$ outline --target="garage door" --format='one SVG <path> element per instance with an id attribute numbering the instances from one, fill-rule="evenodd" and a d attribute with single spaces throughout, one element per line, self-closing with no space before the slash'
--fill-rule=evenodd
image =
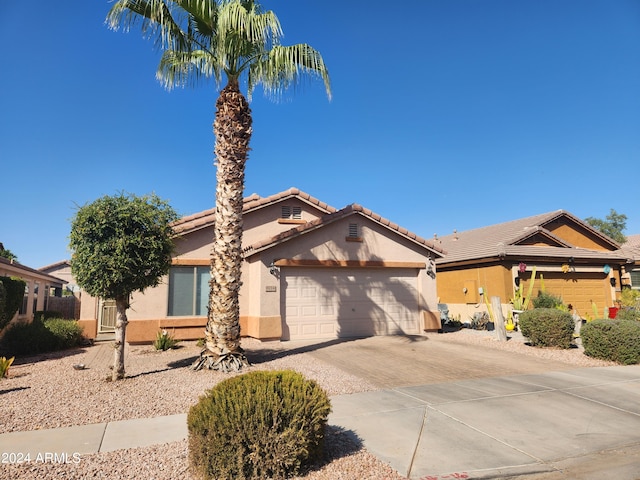
<path id="1" fill-rule="evenodd" d="M 560 273 L 542 272 L 545 291 L 549 293 L 562 298 L 565 305 L 571 304 L 576 308 L 579 314 L 584 317 L 588 315 L 593 317 L 591 302 L 594 301 L 601 315 L 605 308 L 612 305 L 611 300 L 610 287 L 607 281 L 605 273 L 583 273 L 571 272 L 566 274 Z M 539 278 L 536 278 L 534 289 L 534 295 L 537 295 L 537 291 L 541 288 L 541 282 Z M 526 293 L 526 285 L 524 290 Z"/>
<path id="2" fill-rule="evenodd" d="M 418 269 L 373 269 L 281 268 L 283 304 L 283 338 L 292 339 L 330 338 L 396 334 L 420 334 L 417 283 Z"/>

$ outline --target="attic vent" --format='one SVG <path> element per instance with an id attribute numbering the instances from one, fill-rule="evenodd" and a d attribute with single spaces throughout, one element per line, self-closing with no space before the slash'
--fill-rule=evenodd
<path id="1" fill-rule="evenodd" d="M 282 206 L 281 209 L 281 218 L 285 218 L 286 219 L 291 218 L 291 207 L 289 206 Z"/>
<path id="2" fill-rule="evenodd" d="M 299 206 L 294 206 L 292 209 L 292 218 L 295 219 L 300 219 L 302 218 L 301 211 L 301 207 Z"/>
<path id="3" fill-rule="evenodd" d="M 350 223 L 349 225 L 348 236 L 352 238 L 356 238 L 359 237 L 358 232 L 358 224 L 356 223 Z"/>

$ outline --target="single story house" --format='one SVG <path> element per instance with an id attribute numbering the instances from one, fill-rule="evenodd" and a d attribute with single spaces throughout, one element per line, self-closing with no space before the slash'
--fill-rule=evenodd
<path id="1" fill-rule="evenodd" d="M 35 312 L 47 310 L 51 293 L 60 296 L 66 281 L 54 276 L 26 266 L 15 261 L 0 257 L 0 276 L 20 278 L 26 282 L 24 298 L 23 302 L 18 312 L 12 321 L 19 320 L 29 322 L 33 320 Z"/>
<path id="2" fill-rule="evenodd" d="M 254 194 L 245 198 L 243 210 L 243 246 L 242 287 L 240 293 L 240 321 L 242 335 L 265 340 L 274 339 L 290 340 L 396 334 L 420 335 L 426 330 L 439 330 L 440 324 L 437 306 L 435 261 L 443 255 L 443 249 L 435 243 L 424 239 L 356 204 L 338 210 L 298 189 L 292 189 L 264 198 Z M 127 340 L 131 343 L 151 342 L 162 328 L 180 339 L 201 339 L 206 322 L 210 257 L 215 210 L 211 209 L 182 218 L 174 224 L 176 251 L 170 272 L 158 287 L 133 295 L 128 315 Z M 85 295 L 82 301 L 80 322 L 87 332 L 98 333 L 113 329 L 109 303 Z"/>
<path id="3" fill-rule="evenodd" d="M 540 290 L 561 297 L 566 305 L 571 304 L 582 318 L 595 317 L 594 308 L 599 316 L 606 316 L 619 294 L 625 269 L 634 263 L 616 242 L 567 211 L 559 210 L 436 238 L 436 244 L 447 252 L 436 260 L 438 275 L 437 289 L 440 302 L 447 305 L 451 317 L 459 316 L 464 323 L 477 311 L 486 310 L 484 297 L 500 296 L 505 316 L 511 307 L 509 302 L 514 296 L 516 286 L 520 284 L 525 295 L 535 266 L 536 275 L 532 297 Z"/>

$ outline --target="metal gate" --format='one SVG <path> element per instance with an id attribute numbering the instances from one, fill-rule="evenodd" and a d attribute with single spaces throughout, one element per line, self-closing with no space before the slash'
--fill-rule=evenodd
<path id="1" fill-rule="evenodd" d="M 101 303 L 100 315 L 99 328 L 99 333 L 114 332 L 115 330 L 117 312 L 116 308 L 116 304 L 115 300 L 102 300 Z"/>

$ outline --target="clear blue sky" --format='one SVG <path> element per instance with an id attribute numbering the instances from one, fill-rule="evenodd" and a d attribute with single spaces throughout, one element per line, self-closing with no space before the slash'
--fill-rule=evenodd
<path id="1" fill-rule="evenodd" d="M 322 52 L 331 74 L 334 98 L 329 103 L 320 84 L 307 84 L 280 103 L 272 103 L 257 89 L 252 104 L 254 131 L 246 174 L 246 193 L 267 196 L 294 186 L 337 208 L 356 202 L 426 238 L 560 209 L 585 217 L 605 218 L 611 208 L 628 216 L 626 234 L 640 233 L 640 210 L 637 184 L 640 174 L 640 0 L 411 0 L 395 2 L 291 1 L 263 0 L 264 7 L 275 10 L 283 26 L 286 44 L 307 42 Z M 184 216 L 214 205 L 213 120 L 217 89 L 213 82 L 195 89 L 165 91 L 154 77 L 160 53 L 134 29 L 128 33 L 110 31 L 103 22 L 111 3 L 100 0 L 67 0 L 59 2 L 0 2 L 0 43 L 3 47 L 0 92 L 0 241 L 24 264 L 36 268 L 68 258 L 69 223 L 78 206 L 123 190 L 140 195 L 154 191 Z"/>

